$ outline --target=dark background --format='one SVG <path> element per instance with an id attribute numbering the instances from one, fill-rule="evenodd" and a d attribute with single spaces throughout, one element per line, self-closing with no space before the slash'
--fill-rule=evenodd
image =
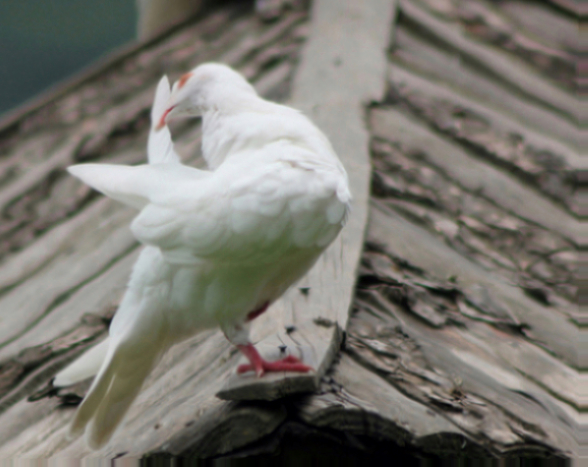
<path id="1" fill-rule="evenodd" d="M 119 46 L 134 40 L 135 30 L 135 15 L 134 0 L 0 0 L 0 116 L 61 80 L 69 76 Z"/>

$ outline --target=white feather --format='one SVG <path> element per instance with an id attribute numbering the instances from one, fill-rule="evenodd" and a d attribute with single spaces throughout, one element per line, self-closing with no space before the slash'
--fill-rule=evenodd
<path id="1" fill-rule="evenodd" d="M 198 189 L 196 185 L 210 176 L 210 172 L 197 169 L 177 164 L 169 164 L 129 166 L 106 164 L 81 164 L 68 167 L 69 172 L 90 186 L 111 198 L 138 209 L 142 209 L 150 203 L 169 196 L 173 196 L 175 192 L 185 193 L 193 189 Z"/>
<path id="2" fill-rule="evenodd" d="M 156 128 L 169 105 L 171 93 L 170 86 L 167 76 L 164 75 L 159 82 L 157 87 L 151 114 L 151 128 L 148 139 L 147 153 L 149 164 L 170 163 L 180 163 L 180 158 L 174 149 L 169 128 L 166 126 L 158 130 Z"/>
<path id="3" fill-rule="evenodd" d="M 90 164 L 70 167 L 70 172 L 105 195 L 141 210 L 131 225 L 133 234 L 145 247 L 133 269 L 127 291 L 112 323 L 106 352 L 96 350 L 96 357 L 84 357 L 57 376 L 56 381 L 65 384 L 94 371 L 100 353 L 102 365 L 72 424 L 72 435 L 85 431 L 89 446 L 97 449 L 110 439 L 159 357 L 172 345 L 206 328 L 221 327 L 234 343 L 247 342 L 247 332 L 238 331 L 250 312 L 277 299 L 312 266 L 321 253 L 342 228 L 349 208 L 350 198 L 345 171 L 324 135 L 298 111 L 262 100 L 241 76 L 223 65 L 207 64 L 194 69 L 184 87 L 175 85 L 169 98 L 169 84 L 165 78 L 159 82 L 152 113 L 154 126 L 166 111 L 164 101 L 173 108 L 176 116 L 201 114 L 203 118 L 203 153 L 212 171 L 199 170 L 182 165 L 176 155 L 166 126 L 159 134 L 152 125 L 148 151 L 150 164 L 136 167 Z"/>
<path id="4" fill-rule="evenodd" d="M 54 387 L 64 387 L 72 385 L 94 376 L 97 374 L 106 357 L 109 345 L 109 340 L 108 338 L 91 348 L 66 368 L 57 374 L 53 381 Z"/>

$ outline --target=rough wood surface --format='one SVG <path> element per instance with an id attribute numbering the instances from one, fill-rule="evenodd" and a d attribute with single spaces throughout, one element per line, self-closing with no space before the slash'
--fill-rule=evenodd
<path id="1" fill-rule="evenodd" d="M 546 2 L 524 1 L 371 0 L 366 2 L 315 0 L 309 20 L 305 12 L 287 11 L 275 22 L 263 25 L 246 6 L 231 2 L 151 43 L 131 48 L 45 101 L 13 115 L 0 130 L 0 457 L 74 458 L 243 455 L 274 450 L 288 433 L 318 434 L 361 449 L 365 439 L 409 447 L 421 454 L 504 456 L 566 456 L 586 454 L 585 332 L 586 314 L 577 305 L 578 247 L 583 244 L 578 172 L 587 168 L 579 153 L 582 137 L 570 95 L 582 88 L 573 64 L 581 52 L 575 20 Z M 138 250 L 127 228 L 132 212 L 85 189 L 64 174 L 65 165 L 90 159 L 134 164 L 144 159 L 148 111 L 155 83 L 164 70 L 174 77 L 197 62 L 212 59 L 225 61 L 243 70 L 263 94 L 302 107 L 328 133 L 350 172 L 357 206 L 367 205 L 370 169 L 369 223 L 362 253 L 360 240 L 369 211 L 356 208 L 343 237 L 316 269 L 252 330 L 266 353 L 279 353 L 281 344 L 317 363 L 321 377 L 230 380 L 240 357 L 219 332 L 206 332 L 171 350 L 151 376 L 118 437 L 102 451 L 89 454 L 81 440 L 66 441 L 65 428 L 88 383 L 57 393 L 46 384 L 54 373 L 88 346 L 102 340 Z M 185 124 L 172 128 L 185 159 L 197 161 L 199 127 Z M 223 401 L 214 395 L 221 393 L 229 398 L 281 398 L 271 401 Z M 311 394 L 282 397 L 286 391 L 306 388 Z M 351 293 L 360 254 L 359 277 L 353 300 Z"/>
<path id="2" fill-rule="evenodd" d="M 407 18 L 406 37 L 411 45 L 422 53 L 409 53 L 412 47 L 402 48 L 397 52 L 400 59 L 415 60 L 414 65 L 426 67 L 423 71 L 442 80 L 451 79 L 456 86 L 461 86 L 486 101 L 489 107 L 505 107 L 508 111 L 544 132 L 553 136 L 577 151 L 586 144 L 585 138 L 578 126 L 579 119 L 584 118 L 582 107 L 578 105 L 574 94 L 550 82 L 549 78 L 538 73 L 517 55 L 498 50 L 492 45 L 471 37 L 465 21 L 460 21 L 459 12 L 449 11 L 445 18 L 436 17 L 436 11 L 427 11 L 420 2 L 406 2 L 403 6 L 403 11 Z M 414 46 L 412 42 L 411 31 L 425 29 L 427 34 L 416 38 Z M 423 42 L 430 43 L 431 39 L 438 41 L 438 47 L 422 49 Z M 576 56 L 570 54 L 568 59 L 572 64 L 579 60 L 579 51 Z M 512 23 L 508 26 L 513 28 L 518 26 Z"/>
<path id="3" fill-rule="evenodd" d="M 462 37 L 458 48 L 447 53 L 447 41 L 430 40 L 431 31 L 415 21 L 415 8 L 422 17 L 439 13 L 434 8 L 451 3 L 432 0 L 425 2 L 402 2 L 391 57 L 388 98 L 370 111 L 373 168 L 372 207 L 356 300 L 356 311 L 349 325 L 346 349 L 323 395 L 314 396 L 302 405 L 308 422 L 331 428 L 350 421 L 348 404 L 342 403 L 341 391 L 363 409 L 361 418 L 368 431 L 439 452 L 442 448 L 474 454 L 513 455 L 556 452 L 582 454 L 586 431 L 584 378 L 585 354 L 579 350 L 585 339 L 575 302 L 577 290 L 573 280 L 581 234 L 570 179 L 581 161 L 571 146 L 552 133 L 540 134 L 528 118 L 514 121 L 507 98 L 531 102 L 507 82 L 491 79 L 473 68 L 471 81 L 455 80 L 467 67 L 459 67 L 480 38 Z M 348 357 L 412 400 L 419 401 L 453 429 L 438 428 L 436 440 L 400 413 L 384 415 L 385 397 L 394 397 L 384 384 L 352 385 L 347 362 Z M 499 16 L 506 1 L 493 8 L 484 2 L 468 2 L 469 8 L 484 8 Z M 500 61 L 512 52 L 494 51 Z M 496 95 L 506 96 L 497 102 L 491 98 Z M 447 67 L 436 56 L 450 61 Z"/>

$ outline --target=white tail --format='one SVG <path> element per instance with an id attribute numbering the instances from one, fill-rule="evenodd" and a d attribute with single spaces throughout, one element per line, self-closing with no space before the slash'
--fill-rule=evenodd
<path id="1" fill-rule="evenodd" d="M 141 389 L 145 380 L 163 353 L 167 351 L 172 343 L 168 340 L 167 325 L 165 318 L 165 303 L 168 286 L 166 274 L 161 275 L 161 253 L 157 248 L 146 247 L 142 252 L 133 270 L 128 287 L 110 326 L 107 351 L 96 377 L 86 396 L 77 411 L 70 429 L 70 436 L 76 436 L 85 431 L 88 446 L 93 449 L 98 449 L 108 442 Z M 102 350 L 96 350 L 95 355 L 97 360 Z M 93 359 L 88 357 L 88 363 Z"/>
<path id="2" fill-rule="evenodd" d="M 167 346 L 158 345 L 148 338 L 142 342 L 135 342 L 128 340 L 121 342 L 113 349 L 109 349 L 107 357 L 99 373 L 79 408 L 70 428 L 70 436 L 77 436 L 86 431 L 86 443 L 92 449 L 98 449 L 105 445 L 110 439 L 140 391 L 145 380 L 163 352 L 167 350 Z"/>
<path id="3" fill-rule="evenodd" d="M 53 383 L 54 387 L 66 387 L 77 383 L 96 375 L 101 367 L 106 357 L 110 340 L 107 338 L 96 346 L 92 347 L 55 376 Z"/>
<path id="4" fill-rule="evenodd" d="M 81 164 L 68 167 L 68 171 L 88 185 L 111 198 L 121 202 L 137 209 L 142 209 L 149 202 L 148 198 L 149 194 L 152 189 L 150 182 L 156 182 L 157 178 L 149 166 L 141 166 L 135 167 L 119 165 L 103 164 Z"/>
<path id="5" fill-rule="evenodd" d="M 67 170 L 86 184 L 109 197 L 137 209 L 142 209 L 150 202 L 150 198 L 173 191 L 181 183 L 192 183 L 209 176 L 210 172 L 178 164 L 168 164 L 129 166 L 109 164 L 90 164 L 71 165 Z"/>

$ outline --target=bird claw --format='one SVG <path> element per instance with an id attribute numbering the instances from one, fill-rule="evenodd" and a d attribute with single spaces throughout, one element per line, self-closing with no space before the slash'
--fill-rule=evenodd
<path id="1" fill-rule="evenodd" d="M 255 371 L 258 377 L 262 377 L 265 373 L 285 371 L 290 372 L 296 372 L 305 373 L 313 370 L 313 368 L 302 363 L 301 360 L 294 356 L 290 355 L 282 359 L 271 362 L 260 358 L 259 360 L 252 363 L 239 365 L 236 371 L 240 374 L 250 371 Z"/>

